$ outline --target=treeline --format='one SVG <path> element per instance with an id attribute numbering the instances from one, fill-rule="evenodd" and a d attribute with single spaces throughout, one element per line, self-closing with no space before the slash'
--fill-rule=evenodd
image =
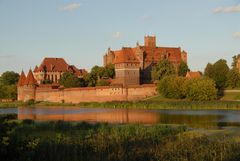
<path id="1" fill-rule="evenodd" d="M 231 68 L 228 67 L 227 62 L 226 60 L 222 59 L 221 59 L 214 63 L 213 64 L 209 63 L 207 65 L 204 71 L 204 75 L 214 80 L 218 89 L 223 89 L 228 87 L 231 88 L 239 88 L 240 86 L 240 74 L 239 70 L 236 65 L 237 65 L 237 56 L 234 56 Z"/>
<path id="2" fill-rule="evenodd" d="M 221 59 L 212 64 L 208 63 L 201 78 L 192 78 L 188 79 L 184 77 L 189 69 L 186 63 L 182 62 L 176 71 L 175 67 L 168 60 L 164 60 L 160 61 L 157 65 L 153 67 L 152 73 L 152 77 L 153 81 L 158 81 L 157 87 L 158 91 L 162 95 L 167 98 L 184 99 L 186 98 L 191 100 L 198 101 L 207 101 L 214 100 L 219 97 L 223 96 L 223 90 L 226 88 L 240 88 L 240 73 L 237 67 L 237 56 L 234 56 L 232 66 L 231 68 L 228 67 L 227 60 Z"/>
<path id="3" fill-rule="evenodd" d="M 17 122 L 13 121 L 15 115 L 9 116 L 0 116 L 0 157 L 6 161 L 64 161 L 68 160 L 75 161 L 121 161 L 125 160 L 132 161 L 151 161 L 155 160 L 182 161 L 186 160 L 197 161 L 201 160 L 208 161 L 216 160 L 229 161 L 238 161 L 240 158 L 240 146 L 238 137 L 222 136 L 211 137 L 192 133 L 188 134 L 186 127 L 174 127 L 163 125 L 143 126 L 145 125 L 123 125 L 119 126 L 104 124 L 73 123 L 61 122 L 40 122 L 36 123 L 30 120 L 19 121 Z"/>
<path id="4" fill-rule="evenodd" d="M 77 87 L 87 87 L 104 86 L 108 86 L 110 83 L 110 79 L 113 79 L 115 76 L 115 71 L 113 63 L 106 66 L 107 67 L 94 66 L 89 73 L 87 73 L 81 78 L 76 77 L 73 73 L 67 72 L 63 74 L 59 82 L 62 85 L 66 88 Z"/>
<path id="5" fill-rule="evenodd" d="M 12 71 L 7 71 L 3 73 L 0 77 L 0 99 L 17 99 L 17 83 L 19 78 L 19 74 Z"/>

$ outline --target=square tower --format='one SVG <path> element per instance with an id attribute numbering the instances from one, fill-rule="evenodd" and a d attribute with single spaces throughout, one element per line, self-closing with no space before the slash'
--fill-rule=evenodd
<path id="1" fill-rule="evenodd" d="M 144 39 L 144 43 L 145 47 L 150 47 L 155 48 L 156 46 L 156 37 L 154 36 L 145 36 Z"/>

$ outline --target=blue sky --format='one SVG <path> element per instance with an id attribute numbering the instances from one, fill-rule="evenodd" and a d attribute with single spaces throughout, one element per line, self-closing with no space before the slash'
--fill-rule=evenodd
<path id="1" fill-rule="evenodd" d="M 35 65 L 39 65 L 44 57 L 64 57 L 69 64 L 73 64 L 80 68 L 90 69 L 94 65 L 102 65 L 103 61 L 102 57 L 109 47 L 113 49 L 119 49 L 125 46 L 135 46 L 137 41 L 142 44 L 145 35 L 156 35 L 158 46 L 180 47 L 188 52 L 188 61 L 189 67 L 193 70 L 203 70 L 208 62 L 214 62 L 221 58 L 226 59 L 231 65 L 232 56 L 240 53 L 240 0 L 157 0 L 54 0 L 0 0 L 0 73 L 9 70 L 20 72 L 23 68 L 26 72 L 30 67 L 34 68 Z"/>

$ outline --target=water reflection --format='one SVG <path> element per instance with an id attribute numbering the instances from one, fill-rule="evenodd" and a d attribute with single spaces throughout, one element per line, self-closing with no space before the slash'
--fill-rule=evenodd
<path id="1" fill-rule="evenodd" d="M 66 121 L 74 121 L 81 122 L 79 121 L 94 122 L 104 122 L 120 124 L 134 123 L 147 124 L 154 124 L 158 123 L 167 124 L 178 124 L 187 125 L 193 127 L 201 127 L 205 128 L 212 127 L 238 126 L 240 126 L 240 111 L 228 110 L 147 110 L 125 109 L 112 109 L 90 108 L 64 107 L 37 107 L 33 108 L 24 108 L 0 109 L 0 113 L 14 113 L 18 114 L 18 119 L 22 120 L 25 119 L 30 119 L 38 121 L 55 121 L 59 120 Z"/>
<path id="2" fill-rule="evenodd" d="M 48 109 L 44 108 L 31 108 L 33 109 L 25 108 L 19 108 L 18 111 L 18 119 L 22 120 L 25 119 L 30 119 L 40 121 L 54 121 L 58 120 L 69 121 L 75 121 L 98 122 L 119 123 L 134 123 L 151 124 L 158 123 L 160 118 L 159 114 L 152 111 L 139 110 L 117 109 L 89 109 L 85 108 L 81 109 L 77 108 L 52 108 Z"/>

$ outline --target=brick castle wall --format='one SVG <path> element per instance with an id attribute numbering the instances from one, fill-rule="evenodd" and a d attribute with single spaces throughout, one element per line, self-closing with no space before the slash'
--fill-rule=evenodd
<path id="1" fill-rule="evenodd" d="M 151 84 L 147 84 L 149 85 L 140 85 L 124 87 L 120 86 L 93 87 L 77 88 L 71 88 L 63 89 L 59 88 L 57 89 L 53 89 L 49 86 L 40 86 L 40 87 L 23 90 L 19 88 L 19 94 L 18 99 L 21 101 L 26 101 L 30 99 L 34 99 L 36 101 L 60 102 L 70 103 L 93 102 L 102 102 L 121 101 L 125 101 L 140 100 L 150 96 L 152 96 L 156 94 L 156 89 L 155 85 Z"/>

